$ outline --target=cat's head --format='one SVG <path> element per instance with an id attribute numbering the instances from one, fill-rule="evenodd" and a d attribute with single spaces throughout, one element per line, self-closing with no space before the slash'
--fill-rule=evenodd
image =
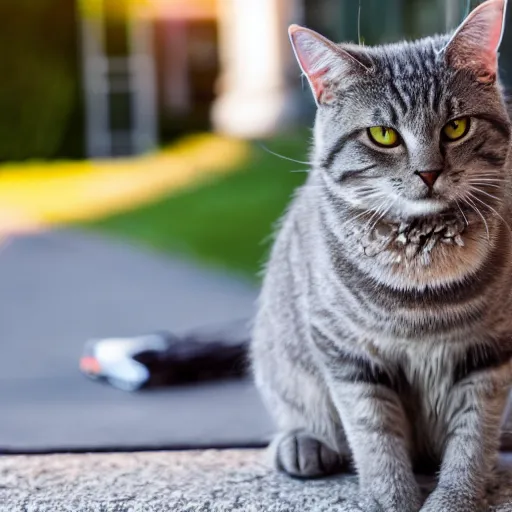
<path id="1" fill-rule="evenodd" d="M 511 129 L 498 76 L 498 50 L 502 37 L 507 0 L 489 0 L 474 10 L 454 34 L 377 47 L 333 43 L 313 31 L 296 26 L 290 27 L 290 36 L 298 61 L 311 86 L 318 108 L 315 135 L 314 163 L 332 189 L 351 205 L 401 220 L 434 215 L 460 207 L 473 211 L 475 207 L 490 214 L 483 203 L 493 206 L 502 194 Z"/>

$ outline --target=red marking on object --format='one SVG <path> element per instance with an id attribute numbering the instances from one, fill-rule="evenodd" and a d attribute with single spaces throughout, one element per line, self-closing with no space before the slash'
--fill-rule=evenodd
<path id="1" fill-rule="evenodd" d="M 90 357 L 83 357 L 80 361 L 80 368 L 82 372 L 94 374 L 99 374 L 101 371 L 101 366 L 99 362 L 96 358 L 88 356 Z"/>

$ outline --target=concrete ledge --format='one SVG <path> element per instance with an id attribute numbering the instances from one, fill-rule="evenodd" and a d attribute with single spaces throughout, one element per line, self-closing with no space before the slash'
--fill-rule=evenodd
<path id="1" fill-rule="evenodd" d="M 357 489 L 356 480 L 352 475 L 325 480 L 301 482 L 277 474 L 266 466 L 263 451 L 208 451 L 200 452 L 31 456 L 0 457 L 0 512 L 221 512 L 238 510 L 244 512 L 349 512 L 343 499 L 355 497 Z M 500 472 L 499 487 L 492 495 L 493 512 L 512 512 L 512 456 L 503 456 Z M 427 493 L 433 482 L 423 481 L 423 487 Z"/>

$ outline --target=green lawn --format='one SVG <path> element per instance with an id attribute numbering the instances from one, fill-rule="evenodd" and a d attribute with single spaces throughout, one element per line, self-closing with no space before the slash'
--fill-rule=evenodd
<path id="1" fill-rule="evenodd" d="M 294 189 L 304 181 L 306 173 L 292 171 L 305 170 L 306 166 L 284 160 L 267 152 L 255 143 L 250 161 L 236 172 L 176 193 L 149 205 L 91 223 L 89 227 L 142 244 L 163 252 L 194 258 L 207 264 L 238 271 L 255 278 L 268 252 L 273 225 L 283 212 Z M 273 151 L 301 161 L 307 159 L 309 134 L 304 131 L 280 137 L 265 145 Z"/>

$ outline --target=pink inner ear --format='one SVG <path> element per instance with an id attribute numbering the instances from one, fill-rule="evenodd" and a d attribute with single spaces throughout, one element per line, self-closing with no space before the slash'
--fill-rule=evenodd
<path id="1" fill-rule="evenodd" d="M 498 17 L 498 22 L 494 22 L 492 26 L 491 30 L 489 34 L 489 43 L 488 50 L 491 52 L 496 53 L 498 49 L 501 40 L 503 29 L 503 20 L 504 12 L 500 10 L 500 14 Z"/>
<path id="2" fill-rule="evenodd" d="M 326 77 L 331 70 L 330 66 L 325 64 L 329 61 L 329 54 L 332 50 L 329 45 L 329 42 L 317 34 L 307 29 L 296 26 L 292 26 L 289 31 L 291 40 L 299 63 L 303 71 L 307 76 L 317 101 L 325 100 L 326 91 Z"/>
<path id="3" fill-rule="evenodd" d="M 475 9 L 463 24 L 447 47 L 447 53 L 452 65 L 458 68 L 472 68 L 482 82 L 494 80 L 497 73 L 497 53 L 502 35 L 506 0 L 489 0 Z"/>
<path id="4" fill-rule="evenodd" d="M 315 95 L 319 101 L 323 98 L 326 91 L 325 82 L 324 78 L 330 70 L 330 68 L 326 67 L 322 69 L 309 75 L 309 79 L 312 87 L 313 87 Z"/>

